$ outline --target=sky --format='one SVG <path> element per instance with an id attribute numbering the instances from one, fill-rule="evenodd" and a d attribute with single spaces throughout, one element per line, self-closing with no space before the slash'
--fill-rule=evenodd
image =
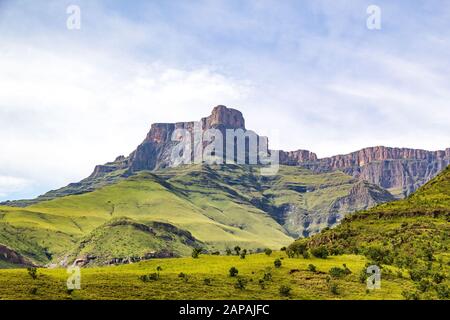
<path id="1" fill-rule="evenodd" d="M 271 149 L 295 150 L 302 149 L 313 151 L 320 157 L 348 153 L 366 147 L 379 145 L 437 150 L 450 148 L 450 1 L 388 1 L 371 0 L 221 1 L 129 1 L 107 0 L 66 1 L 0 0 L 0 200 L 30 198 L 89 176 L 95 165 L 114 160 L 117 155 L 128 155 L 144 138 L 152 123 L 190 121 L 209 115 L 213 107 L 220 104 L 243 111 L 246 127 L 268 137 Z M 67 29 L 67 9 L 71 4 L 80 7 L 80 29 Z M 380 29 L 369 29 L 367 7 L 374 4 L 380 8 Z"/>

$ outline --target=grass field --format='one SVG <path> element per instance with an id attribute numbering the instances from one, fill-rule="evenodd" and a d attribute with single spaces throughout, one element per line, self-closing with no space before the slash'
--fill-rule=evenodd
<path id="1" fill-rule="evenodd" d="M 326 259 L 310 258 L 288 258 L 284 252 L 278 251 L 268 256 L 264 253 L 247 255 L 245 259 L 234 256 L 220 256 L 200 255 L 199 259 L 183 258 L 157 259 L 126 265 L 105 267 L 85 268 L 81 269 L 81 289 L 67 292 L 66 281 L 68 277 L 65 269 L 38 269 L 38 276 L 34 281 L 25 269 L 10 269 L 0 270 L 0 299 L 175 299 L 348 299 L 403 299 L 401 291 L 413 285 L 407 274 L 393 267 L 382 270 L 381 289 L 367 290 L 366 285 L 360 281 L 360 272 L 365 269 L 367 261 L 363 256 L 353 255 L 333 256 Z M 329 270 L 334 267 L 343 268 L 343 263 L 353 272 L 340 278 L 334 278 L 329 275 Z M 140 276 L 157 272 L 158 265 L 161 269 L 159 279 L 145 282 L 139 279 Z M 266 278 L 263 289 L 258 281 L 269 273 L 272 277 L 271 281 Z M 239 270 L 237 277 L 230 277 L 229 270 L 232 266 Z M 244 289 L 235 288 L 238 279 L 243 279 L 246 284 Z M 280 286 L 285 286 L 291 289 L 287 296 L 280 293 Z M 273 265 L 276 259 L 280 259 L 283 264 L 278 269 Z M 310 264 L 317 266 L 315 273 L 307 268 Z M 184 273 L 187 277 L 180 277 L 179 273 Z"/>

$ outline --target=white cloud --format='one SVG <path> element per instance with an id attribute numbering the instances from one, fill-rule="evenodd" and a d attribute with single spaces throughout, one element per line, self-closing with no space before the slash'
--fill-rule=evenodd
<path id="1" fill-rule="evenodd" d="M 17 177 L 7 176 L 0 175 L 0 197 L 4 197 L 8 195 L 9 194 L 19 191 L 29 186 L 33 183 L 29 180 Z"/>

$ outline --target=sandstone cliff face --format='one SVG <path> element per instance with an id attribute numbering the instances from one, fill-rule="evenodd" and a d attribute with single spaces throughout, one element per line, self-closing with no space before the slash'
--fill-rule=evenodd
<path id="1" fill-rule="evenodd" d="M 299 165 L 307 167 L 317 172 L 323 172 L 335 170 L 340 170 L 356 178 L 370 182 L 386 189 L 392 189 L 395 194 L 400 197 L 406 196 L 413 192 L 422 185 L 433 178 L 450 164 L 450 148 L 445 150 L 435 151 L 401 148 L 380 147 L 363 148 L 362 150 L 345 155 L 341 155 L 320 159 L 316 161 L 305 161 Z"/>
<path id="2" fill-rule="evenodd" d="M 305 162 L 312 162 L 317 161 L 317 156 L 316 154 L 306 150 L 298 150 L 294 151 L 290 151 L 288 152 L 284 151 L 280 151 L 279 154 L 279 158 L 280 164 L 287 165 L 298 165 Z"/>

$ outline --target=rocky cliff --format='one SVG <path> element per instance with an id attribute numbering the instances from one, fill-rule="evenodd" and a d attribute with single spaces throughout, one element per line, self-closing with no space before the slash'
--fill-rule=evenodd
<path id="1" fill-rule="evenodd" d="M 409 195 L 422 185 L 433 178 L 450 164 L 450 149 L 435 151 L 429 151 L 417 149 L 399 148 L 394 148 L 379 146 L 367 148 L 345 155 L 341 155 L 315 160 L 308 160 L 299 162 L 298 165 L 306 167 L 316 172 L 324 172 L 336 170 L 340 170 L 356 178 L 367 181 L 389 190 L 397 196 L 402 197 Z"/>

